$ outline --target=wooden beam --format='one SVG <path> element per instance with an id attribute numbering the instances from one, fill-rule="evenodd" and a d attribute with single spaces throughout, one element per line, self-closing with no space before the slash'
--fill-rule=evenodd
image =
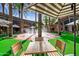
<path id="1" fill-rule="evenodd" d="M 58 14 L 58 12 L 57 11 L 53 9 L 49 6 L 44 3 L 40 4 L 42 5 L 49 9 Z"/>
<path id="2" fill-rule="evenodd" d="M 30 4 L 26 9 L 32 8 L 31 7 L 36 5 L 38 3 L 30 3 Z"/>
<path id="3" fill-rule="evenodd" d="M 57 17 L 53 15 L 48 13 L 49 12 L 46 12 L 40 11 L 36 9 L 31 8 L 29 9 L 34 10 L 40 13 L 50 16 L 54 18 L 55 18 Z"/>
<path id="4" fill-rule="evenodd" d="M 59 10 L 61 10 L 61 9 L 57 7 L 54 3 L 50 3 L 50 4 Z"/>
<path id="5" fill-rule="evenodd" d="M 51 12 L 46 9 L 43 8 L 38 5 L 35 5 L 35 7 L 45 11 L 53 15 L 58 16 L 58 15 Z"/>

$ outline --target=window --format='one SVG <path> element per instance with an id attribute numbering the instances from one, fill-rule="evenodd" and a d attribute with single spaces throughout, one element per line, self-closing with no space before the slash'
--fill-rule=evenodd
<path id="1" fill-rule="evenodd" d="M 69 23 L 69 20 L 65 20 L 67 21 L 64 21 L 64 25 L 65 24 Z"/>

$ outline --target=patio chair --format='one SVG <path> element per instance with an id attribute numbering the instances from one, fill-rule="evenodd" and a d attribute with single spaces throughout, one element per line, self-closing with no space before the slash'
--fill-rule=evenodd
<path id="1" fill-rule="evenodd" d="M 21 42 L 17 42 L 17 43 L 13 44 L 11 48 L 12 48 L 12 53 L 14 56 L 29 56 L 29 55 L 24 55 L 25 51 L 23 51 L 23 48 Z M 31 55 L 30 55 L 31 56 Z"/>
<path id="2" fill-rule="evenodd" d="M 20 42 L 16 42 L 18 43 L 13 44 L 11 48 L 12 50 L 12 54 L 15 56 L 17 56 L 21 54 L 22 52 L 22 44 Z"/>
<path id="3" fill-rule="evenodd" d="M 57 39 L 56 44 L 55 46 L 58 51 L 56 52 L 54 52 L 46 53 L 50 56 L 64 56 L 65 54 L 66 43 L 59 40 L 58 41 Z M 60 51 L 60 52 L 59 53 L 59 51 Z"/>

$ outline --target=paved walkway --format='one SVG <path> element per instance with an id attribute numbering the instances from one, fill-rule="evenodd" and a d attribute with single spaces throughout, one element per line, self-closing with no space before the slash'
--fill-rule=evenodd
<path id="1" fill-rule="evenodd" d="M 57 37 L 56 35 L 50 33 L 44 32 L 42 32 L 42 36 L 46 42 L 47 41 L 50 39 Z M 32 36 L 33 39 L 31 40 L 35 41 L 35 37 L 38 37 L 38 33 L 36 32 L 37 33 Z"/>
<path id="2" fill-rule="evenodd" d="M 21 34 L 17 35 L 16 39 L 19 40 L 24 40 L 28 39 L 34 35 L 35 34 L 24 33 L 25 34 Z"/>
<path id="3" fill-rule="evenodd" d="M 28 32 L 26 33 L 25 33 L 17 35 L 16 39 L 21 40 L 26 40 L 26 39 L 30 40 L 35 41 L 35 37 L 38 37 L 38 32 L 35 33 L 31 32 L 33 33 L 29 32 L 31 33 Z M 57 37 L 55 34 L 48 33 L 43 31 L 42 34 L 42 36 L 46 42 L 47 41 L 50 39 Z"/>

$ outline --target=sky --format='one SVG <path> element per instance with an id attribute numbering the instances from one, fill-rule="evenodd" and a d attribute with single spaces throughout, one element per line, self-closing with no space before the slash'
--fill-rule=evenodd
<path id="1" fill-rule="evenodd" d="M 24 12 L 23 19 L 34 21 L 35 21 L 35 12 Z M 19 14 L 17 9 L 13 10 L 13 16 L 19 17 Z M 9 14 L 8 5 L 9 4 L 5 4 L 5 11 L 4 9 L 5 14 Z M 0 12 L 2 12 L 2 6 L 0 2 Z"/>

